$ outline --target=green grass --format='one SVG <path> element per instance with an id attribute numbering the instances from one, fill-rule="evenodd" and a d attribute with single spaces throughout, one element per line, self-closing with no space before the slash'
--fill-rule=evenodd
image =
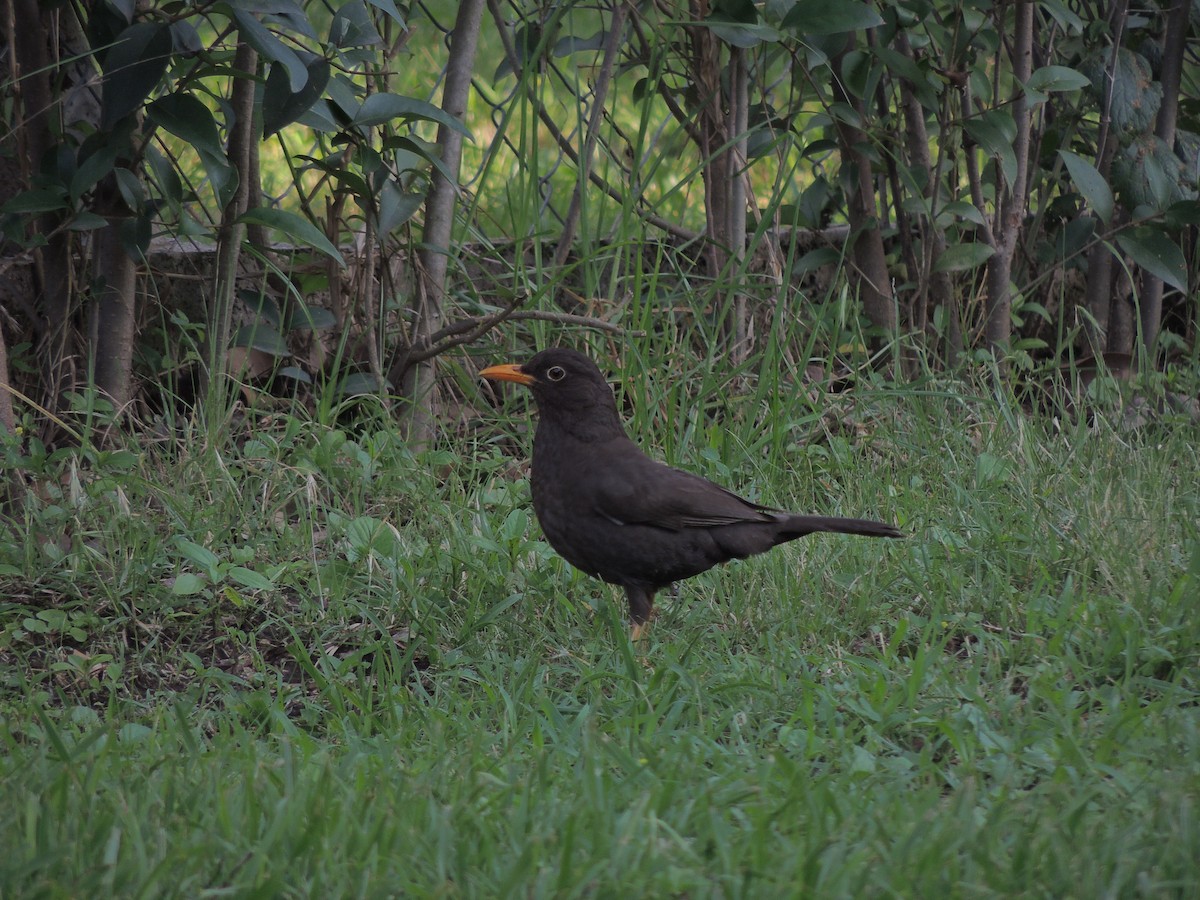
<path id="1" fill-rule="evenodd" d="M 1200 616 L 1200 437 L 1193 426 L 1165 422 L 1127 433 L 1102 417 L 1092 428 L 1025 417 L 1002 399 L 963 395 L 961 385 L 870 388 L 812 398 L 777 376 L 747 372 L 736 396 L 696 363 L 690 384 L 629 354 L 631 373 L 653 381 L 644 393 L 625 391 L 638 430 L 669 457 L 767 502 L 813 511 L 892 518 L 912 536 L 900 543 L 819 535 L 686 582 L 662 603 L 645 648 L 629 647 L 619 592 L 572 572 L 545 546 L 527 505 L 525 407 L 514 399 L 440 450 L 415 458 L 388 429 L 368 422 L 354 434 L 292 418 L 266 420 L 221 448 L 186 439 L 171 451 L 8 455 L 31 489 L 20 518 L 0 531 L 0 893 L 4 896 L 865 896 L 1198 896 L 1200 847 Z"/>

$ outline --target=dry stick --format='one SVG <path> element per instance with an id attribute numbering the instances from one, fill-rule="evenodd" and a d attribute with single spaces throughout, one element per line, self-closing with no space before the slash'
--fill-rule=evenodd
<path id="1" fill-rule="evenodd" d="M 419 351 L 414 351 L 410 358 L 415 362 L 433 357 L 461 345 L 473 342 L 502 322 L 508 320 L 532 320 L 553 322 L 559 324 L 589 327 L 618 334 L 631 334 L 635 336 L 643 336 L 642 332 L 630 332 L 618 325 L 593 317 L 552 311 L 530 310 L 517 310 L 518 306 L 525 301 L 526 297 L 519 297 L 502 310 L 485 316 L 468 317 L 446 326 L 433 336 L 433 343 L 429 348 Z"/>

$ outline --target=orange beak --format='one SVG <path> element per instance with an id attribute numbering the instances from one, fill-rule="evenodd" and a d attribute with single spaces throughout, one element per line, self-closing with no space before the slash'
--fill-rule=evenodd
<path id="1" fill-rule="evenodd" d="M 480 376 L 489 380 L 510 381 L 526 386 L 532 386 L 535 382 L 535 378 L 522 370 L 520 365 L 514 364 L 502 364 L 488 367 L 480 372 Z"/>

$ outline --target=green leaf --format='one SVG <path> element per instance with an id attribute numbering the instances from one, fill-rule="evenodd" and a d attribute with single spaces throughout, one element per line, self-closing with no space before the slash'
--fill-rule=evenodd
<path id="1" fill-rule="evenodd" d="M 296 366 L 284 366 L 276 373 L 277 377 L 290 379 L 307 384 L 312 384 L 314 379 L 304 370 Z"/>
<path id="2" fill-rule="evenodd" d="M 1162 102 L 1163 91 L 1161 82 L 1155 79 L 1151 65 L 1143 56 L 1125 48 L 1120 48 L 1117 54 L 1117 64 L 1113 73 L 1102 72 L 1100 85 L 1096 85 L 1096 76 L 1093 74 L 1093 84 L 1099 92 L 1099 96 L 1103 96 L 1104 79 L 1111 77 L 1112 85 L 1112 102 L 1110 110 L 1113 123 L 1118 129 L 1141 131 L 1152 126 Z"/>
<path id="3" fill-rule="evenodd" d="M 994 248 L 984 243 L 962 243 L 948 246 L 935 262 L 934 271 L 939 272 L 956 272 L 972 270 L 984 264 L 995 252 Z"/>
<path id="4" fill-rule="evenodd" d="M 321 98 L 299 117 L 298 122 L 318 132 L 334 133 L 342 130 L 342 120 L 335 112 L 334 107 L 327 98 Z"/>
<path id="5" fill-rule="evenodd" d="M 892 74 L 904 80 L 907 87 L 913 91 L 920 104 L 927 110 L 936 111 L 939 105 L 938 98 L 943 83 L 940 79 L 935 83 L 930 81 L 926 72 L 913 59 L 891 48 L 880 46 L 871 48 L 871 52 L 885 65 Z"/>
<path id="6" fill-rule="evenodd" d="M 214 581 L 218 579 L 219 559 L 211 550 L 178 535 L 175 539 L 175 544 L 183 556 L 205 572 Z"/>
<path id="7" fill-rule="evenodd" d="M 1200 225 L 1200 203 L 1195 200 L 1188 200 L 1175 203 L 1165 211 L 1165 225 L 1171 228 Z"/>
<path id="8" fill-rule="evenodd" d="M 123 200 L 130 209 L 135 211 L 143 209 L 145 197 L 143 184 L 140 178 L 130 169 L 123 167 L 113 168 L 113 173 Z"/>
<path id="9" fill-rule="evenodd" d="M 776 30 L 761 23 L 757 9 L 751 0 L 718 0 L 713 5 L 712 12 L 704 23 L 708 27 L 724 42 L 733 46 L 746 49 L 763 42 L 777 42 L 780 36 Z"/>
<path id="10" fill-rule="evenodd" d="M 199 155 L 215 191 L 221 195 L 236 182 L 236 174 L 229 164 L 219 137 L 213 114 L 205 104 L 191 94 L 175 93 L 156 100 L 147 107 L 147 117 L 151 122 L 177 136 L 193 147 Z"/>
<path id="11" fill-rule="evenodd" d="M 110 145 L 105 147 L 101 147 L 81 161 L 71 180 L 71 194 L 72 200 L 77 201 L 90 189 L 113 170 L 118 153 L 118 147 Z"/>
<path id="12" fill-rule="evenodd" d="M 843 55 L 841 62 L 841 76 L 844 87 L 853 96 L 865 98 L 871 96 L 875 86 L 882 74 L 883 68 L 875 64 L 875 59 L 868 53 L 857 50 L 851 50 Z"/>
<path id="13" fill-rule="evenodd" d="M 396 532 L 386 521 L 367 516 L 361 516 L 348 523 L 345 532 L 345 538 L 351 549 L 359 559 L 371 553 L 386 559 L 394 559 L 401 555 L 403 551 Z"/>
<path id="14" fill-rule="evenodd" d="M 228 576 L 231 580 L 244 587 L 254 590 L 270 590 L 274 588 L 273 582 L 258 572 L 242 566 L 232 566 L 228 571 Z"/>
<path id="15" fill-rule="evenodd" d="M 405 21 L 393 0 L 367 0 L 368 3 L 380 10 L 390 17 L 401 28 L 407 30 Z"/>
<path id="16" fill-rule="evenodd" d="M 145 725 L 138 723 L 127 723 L 118 730 L 118 739 L 123 743 L 129 744 L 142 742 L 153 735 L 153 729 Z"/>
<path id="17" fill-rule="evenodd" d="M 531 64 L 537 64 L 537 53 L 542 40 L 543 30 L 541 25 L 535 22 L 523 26 L 516 32 L 513 43 L 516 57 L 522 69 L 526 69 Z M 514 71 L 510 60 L 506 54 L 493 74 L 493 81 L 497 81 L 510 74 Z"/>
<path id="18" fill-rule="evenodd" d="M 195 55 L 201 53 L 204 49 L 204 44 L 195 26 L 187 20 L 176 20 L 169 26 L 171 30 L 173 47 L 177 54 Z"/>
<path id="19" fill-rule="evenodd" d="M 273 297 L 263 289 L 242 289 L 237 292 L 237 298 L 239 302 L 258 317 L 277 329 L 281 324 L 282 318 L 279 306 Z"/>
<path id="20" fill-rule="evenodd" d="M 290 351 L 284 339 L 277 330 L 265 323 L 256 323 L 242 326 L 235 332 L 231 340 L 231 347 L 248 347 L 278 357 L 285 357 L 290 355 Z"/>
<path id="21" fill-rule="evenodd" d="M 417 119 L 433 121 L 450 128 L 473 140 L 471 133 L 461 121 L 433 104 L 413 98 L 389 93 L 378 93 L 370 96 L 363 102 L 353 120 L 353 125 L 360 127 L 367 127 L 398 119 L 402 120 Z"/>
<path id="22" fill-rule="evenodd" d="M 153 224 L 151 215 L 148 210 L 141 214 L 119 220 L 118 233 L 123 247 L 130 258 L 140 263 L 146 261 L 152 237 Z"/>
<path id="23" fill-rule="evenodd" d="M 246 602 L 233 586 L 227 584 L 222 587 L 221 593 L 224 597 L 236 606 L 240 608 L 245 606 Z"/>
<path id="24" fill-rule="evenodd" d="M 1111 221 L 1114 209 L 1114 200 L 1111 188 L 1096 168 L 1084 158 L 1070 151 L 1060 149 L 1058 152 L 1064 163 L 1073 182 L 1087 202 L 1101 220 L 1107 224 Z"/>
<path id="25" fill-rule="evenodd" d="M 108 226 L 108 220 L 101 216 L 88 210 L 84 210 L 75 214 L 68 225 L 69 230 L 76 232 L 80 232 L 89 231 Z"/>
<path id="26" fill-rule="evenodd" d="M 309 246 L 324 253 L 344 266 L 344 261 L 336 247 L 316 226 L 298 214 L 289 211 L 265 207 L 259 207 L 247 211 L 238 220 L 243 223 L 260 225 L 277 230 L 293 242 Z"/>
<path id="27" fill-rule="evenodd" d="M 381 391 L 380 381 L 374 376 L 366 372 L 355 372 L 348 375 L 337 384 L 335 395 L 341 397 L 348 397 L 377 394 Z M 392 389 L 390 382 L 386 384 L 387 389 Z"/>
<path id="28" fill-rule="evenodd" d="M 446 179 L 452 183 L 456 180 L 441 158 L 436 144 L 425 141 L 414 135 L 405 136 L 399 135 L 388 137 L 383 144 L 385 148 L 399 151 L 396 156 L 396 167 L 398 171 L 420 171 L 418 160 L 430 163 L 441 172 Z"/>
<path id="29" fill-rule="evenodd" d="M 171 586 L 171 591 L 174 596 L 186 596 L 195 594 L 203 590 L 208 582 L 202 577 L 194 573 L 182 573 L 176 577 Z"/>
<path id="30" fill-rule="evenodd" d="M 123 31 L 106 53 L 101 67 L 103 72 L 101 87 L 103 103 L 100 125 L 102 130 L 111 130 L 118 121 L 140 108 L 150 93 L 162 80 L 167 68 L 172 50 L 172 40 L 169 25 L 142 22 L 132 25 Z"/>
<path id="31" fill-rule="evenodd" d="M 1068 67 L 1052 65 L 1040 68 L 1033 72 L 1026 84 L 1027 88 L 1034 91 L 1049 93 L 1049 92 L 1078 90 L 1086 87 L 1091 83 L 1089 79 L 1079 71 Z"/>
<path id="32" fill-rule="evenodd" d="M 272 63 L 263 92 L 262 114 L 263 120 L 263 137 L 269 137 L 298 119 L 312 108 L 322 96 L 330 78 L 330 65 L 324 58 L 311 54 L 306 54 L 305 62 L 308 74 L 305 84 L 299 91 L 292 91 L 288 70 L 281 63 Z"/>
<path id="33" fill-rule="evenodd" d="M 605 31 L 599 30 L 589 37 L 580 37 L 573 35 L 569 35 L 558 40 L 553 50 L 553 56 L 558 57 L 564 57 L 577 52 L 601 50 L 604 46 L 606 35 Z"/>
<path id="34" fill-rule="evenodd" d="M 425 197 L 421 194 L 401 191 L 394 182 L 389 180 L 382 187 L 379 198 L 379 207 L 377 227 L 380 238 L 383 238 L 410 219 L 424 203 Z"/>
<path id="35" fill-rule="evenodd" d="M 183 199 L 183 192 L 182 183 L 177 172 L 174 167 L 164 154 L 151 145 L 147 150 L 146 155 L 153 178 L 152 180 L 164 200 L 172 210 L 178 212 Z"/>
<path id="36" fill-rule="evenodd" d="M 746 49 L 754 47 L 761 43 L 777 43 L 780 39 L 780 33 L 769 26 L 758 24 L 741 24 L 722 21 L 716 18 L 711 18 L 704 23 L 708 27 L 723 41 L 731 46 Z"/>
<path id="37" fill-rule="evenodd" d="M 60 210 L 68 208 L 67 195 L 65 189 L 33 189 L 16 195 L 2 206 L 0 210 L 7 214 L 35 214 Z"/>
<path id="38" fill-rule="evenodd" d="M 203 154 L 224 158 L 224 149 L 217 134 L 217 125 L 211 110 L 191 94 L 170 94 L 159 98 L 146 109 L 146 114 L 154 124 L 183 139 Z"/>
<path id="39" fill-rule="evenodd" d="M 875 9 L 857 0 L 799 0 L 783 19 L 782 26 L 808 34 L 834 34 L 869 29 L 883 24 L 883 19 Z"/>
<path id="40" fill-rule="evenodd" d="M 828 266 L 837 266 L 842 262 L 843 254 L 833 248 L 824 247 L 811 250 L 798 259 L 792 268 L 792 277 L 797 278 L 809 272 Z"/>
<path id="41" fill-rule="evenodd" d="M 249 12 L 235 6 L 232 11 L 234 19 L 238 26 L 240 35 L 265 59 L 281 63 L 289 74 L 291 91 L 295 93 L 301 91 L 309 76 L 308 70 L 298 54 L 285 45 Z"/>
<path id="42" fill-rule="evenodd" d="M 965 220 L 981 226 L 984 222 L 984 216 L 973 203 L 966 201 L 950 201 L 939 211 L 939 215 L 946 215 Z"/>
<path id="43" fill-rule="evenodd" d="M 976 117 L 968 119 L 964 122 L 964 127 L 968 134 L 991 156 L 999 160 L 1006 181 L 1011 184 L 1016 177 L 1017 161 L 1013 146 L 1016 136 L 1016 124 L 1011 114 L 1003 110 L 990 110 Z"/>
<path id="44" fill-rule="evenodd" d="M 1141 267 L 1164 282 L 1186 294 L 1188 290 L 1186 261 L 1180 247 L 1161 229 L 1150 226 L 1144 226 L 1122 232 L 1117 238 L 1118 245 Z"/>
<path id="45" fill-rule="evenodd" d="M 1061 28 L 1070 35 L 1075 36 L 1082 34 L 1084 27 L 1082 18 L 1074 11 L 1058 0 L 1042 0 L 1038 7 L 1053 17 Z"/>
<path id="46" fill-rule="evenodd" d="M 352 0 L 341 5 L 334 16 L 329 29 L 329 42 L 340 49 L 359 47 L 377 46 L 382 43 L 382 39 L 364 3 L 359 0 Z"/>
<path id="47" fill-rule="evenodd" d="M 1164 211 L 1174 204 L 1195 197 L 1194 176 L 1190 177 L 1182 161 L 1175 153 L 1173 147 L 1155 134 L 1151 133 L 1137 136 L 1119 151 L 1113 160 L 1112 182 L 1127 209 L 1145 206 L 1156 212 Z"/>

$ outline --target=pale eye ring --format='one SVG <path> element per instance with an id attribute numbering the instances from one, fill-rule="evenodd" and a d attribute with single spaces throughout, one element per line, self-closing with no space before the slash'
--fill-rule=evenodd
<path id="1" fill-rule="evenodd" d="M 548 379 L 553 382 L 557 382 L 562 380 L 566 374 L 565 370 L 559 366 L 551 366 L 546 373 Z"/>

